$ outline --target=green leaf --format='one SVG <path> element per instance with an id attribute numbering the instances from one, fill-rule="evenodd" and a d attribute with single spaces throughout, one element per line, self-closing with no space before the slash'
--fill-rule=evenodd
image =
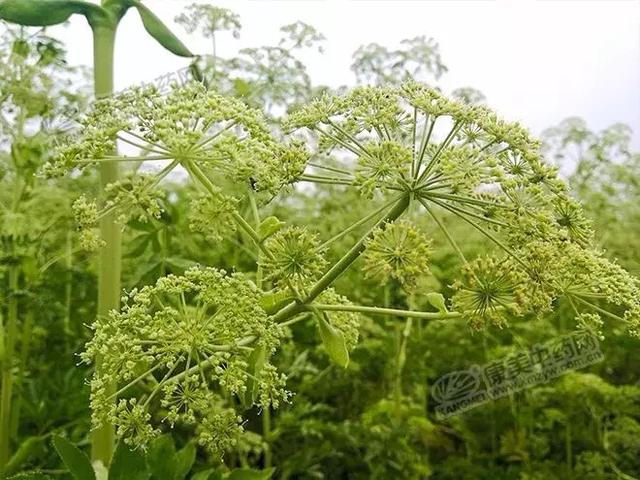
<path id="1" fill-rule="evenodd" d="M 252 351 L 248 359 L 247 373 L 249 374 L 246 385 L 246 389 L 242 401 L 244 407 L 248 408 L 252 406 L 256 400 L 258 391 L 256 381 L 254 378 L 259 375 L 263 368 L 267 358 L 267 352 L 264 345 L 258 345 Z"/>
<path id="2" fill-rule="evenodd" d="M 140 234 L 131 240 L 131 246 L 128 252 L 123 256 L 126 258 L 137 258 L 141 256 L 147 249 L 151 240 L 152 236 L 147 234 Z"/>
<path id="3" fill-rule="evenodd" d="M 448 311 L 446 307 L 445 297 L 439 293 L 431 292 L 426 295 L 427 301 L 441 313 L 447 313 Z"/>
<path id="4" fill-rule="evenodd" d="M 275 468 L 270 468 L 265 470 L 243 469 L 236 469 L 231 472 L 226 478 L 228 480 L 269 480 L 272 476 L 275 471 Z"/>
<path id="5" fill-rule="evenodd" d="M 5 473 L 9 474 L 17 470 L 31 457 L 37 454 L 37 451 L 42 447 L 45 440 L 45 436 L 31 436 L 22 441 L 17 449 L 8 462 L 5 468 Z"/>
<path id="6" fill-rule="evenodd" d="M 214 473 L 214 469 L 209 469 L 195 473 L 190 480 L 210 480 L 210 476 Z"/>
<path id="7" fill-rule="evenodd" d="M 285 222 L 280 221 L 277 217 L 273 216 L 269 216 L 262 221 L 259 227 L 259 236 L 261 241 L 263 241 L 284 227 Z"/>
<path id="8" fill-rule="evenodd" d="M 148 469 L 144 456 L 140 451 L 130 449 L 124 442 L 120 442 L 117 447 L 115 452 L 109 473 L 109 480 L 150 480 L 151 473 Z"/>
<path id="9" fill-rule="evenodd" d="M 55 449 L 65 465 L 75 480 L 95 480 L 95 474 L 88 457 L 74 445 L 66 439 L 57 435 L 53 435 L 53 444 Z"/>
<path id="10" fill-rule="evenodd" d="M 78 0 L 4 0 L 0 2 L 0 18 L 9 22 L 27 26 L 47 26 L 56 25 L 65 22 L 72 14 L 83 14 L 92 24 L 109 19 L 108 12 L 99 6 L 91 3 Z"/>
<path id="11" fill-rule="evenodd" d="M 338 365 L 345 368 L 349 365 L 349 354 L 344 336 L 342 332 L 332 326 L 326 318 L 324 313 L 318 312 L 317 316 L 320 333 L 325 349 L 331 360 Z"/>
<path id="12" fill-rule="evenodd" d="M 188 443 L 185 447 L 178 451 L 176 455 L 176 467 L 175 480 L 181 480 L 185 478 L 193 466 L 196 456 L 196 446 L 192 443 Z"/>
<path id="13" fill-rule="evenodd" d="M 128 222 L 127 226 L 135 230 L 147 232 L 155 232 L 157 229 L 155 225 L 150 221 L 145 222 L 135 219 Z"/>
<path id="14" fill-rule="evenodd" d="M 198 472 L 193 475 L 190 480 L 222 480 L 223 478 L 222 473 L 214 469 L 209 469 L 202 471 Z"/>
<path id="15" fill-rule="evenodd" d="M 10 477 L 6 480 L 51 480 L 51 477 L 42 473 L 37 472 L 34 472 L 30 473 L 22 473 L 18 474 L 15 476 Z"/>
<path id="16" fill-rule="evenodd" d="M 278 291 L 273 293 L 269 292 L 264 294 L 260 300 L 260 304 L 264 311 L 268 314 L 272 314 L 276 312 L 289 303 L 294 300 L 294 297 L 289 293 L 285 291 Z"/>
<path id="17" fill-rule="evenodd" d="M 176 55 L 186 57 L 192 57 L 194 56 L 188 49 L 164 24 L 156 15 L 139 1 L 133 1 L 132 4 L 138 11 L 146 31 L 165 48 Z"/>
<path id="18" fill-rule="evenodd" d="M 176 273 L 182 274 L 186 270 L 197 265 L 197 263 L 187 259 L 179 257 L 173 256 L 165 259 L 165 261 L 172 269 Z"/>
<path id="19" fill-rule="evenodd" d="M 150 468 L 152 474 L 152 478 L 156 480 L 174 480 L 176 471 L 176 449 L 171 435 L 162 435 L 157 438 L 150 444 L 147 456 L 147 462 Z"/>

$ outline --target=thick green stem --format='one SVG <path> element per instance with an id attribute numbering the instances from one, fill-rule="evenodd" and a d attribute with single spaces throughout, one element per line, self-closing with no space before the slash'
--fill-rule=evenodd
<path id="1" fill-rule="evenodd" d="M 17 298 L 19 275 L 19 268 L 16 263 L 12 263 L 9 267 L 8 272 L 8 289 L 9 293 L 4 348 L 2 362 L 2 373 L 0 405 L 0 463 L 4 477 L 4 470 L 9 459 L 10 453 L 11 410 L 13 383 L 13 374 L 12 369 L 14 361 L 14 356 L 17 333 L 18 303 Z"/>
<path id="2" fill-rule="evenodd" d="M 567 421 L 565 428 L 565 452 L 566 458 L 567 478 L 569 479 L 573 478 L 572 455 L 572 435 L 571 422 Z"/>
<path id="3" fill-rule="evenodd" d="M 71 230 L 67 232 L 66 243 L 66 252 L 65 265 L 66 269 L 65 292 L 65 308 L 64 327 L 65 343 L 67 343 L 71 335 L 71 318 L 72 296 L 72 288 L 73 274 L 72 270 L 73 264 L 73 238 Z"/>
<path id="4" fill-rule="evenodd" d="M 117 223 L 115 214 L 111 213 L 100 220 L 100 228 L 101 236 L 105 244 L 100 253 L 100 262 L 98 278 L 98 302 L 97 313 L 98 321 L 107 317 L 110 311 L 119 308 L 121 291 L 121 226 Z M 94 85 L 96 98 L 106 97 L 113 93 L 113 60 L 115 37 L 116 30 L 114 26 L 102 26 L 94 28 Z M 108 466 L 112 456 L 115 436 L 113 426 L 106 425 L 92 432 L 92 460 L 99 461 Z M 109 184 L 119 180 L 119 164 L 115 162 L 102 162 L 100 166 L 100 183 L 103 190 Z M 98 357 L 96 364 L 96 373 L 100 375 L 101 361 Z M 107 387 L 115 392 L 115 385 Z"/>
<path id="5" fill-rule="evenodd" d="M 310 303 L 336 280 L 359 256 L 365 248 L 365 243 L 372 234 L 375 228 L 379 227 L 398 218 L 405 212 L 409 205 L 411 197 L 407 194 L 401 198 L 387 214 L 370 230 L 327 272 L 323 276 L 311 289 L 307 296 L 302 303 L 296 302 L 291 303 L 279 311 L 273 318 L 275 322 L 282 322 L 305 310 L 304 305 Z"/>

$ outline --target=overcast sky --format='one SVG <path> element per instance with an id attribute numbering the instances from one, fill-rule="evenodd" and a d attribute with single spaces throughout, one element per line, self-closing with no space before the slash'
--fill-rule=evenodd
<path id="1" fill-rule="evenodd" d="M 224 33 L 218 38 L 218 55 L 227 56 L 244 47 L 277 44 L 280 26 L 300 20 L 313 25 L 327 37 L 324 54 L 309 54 L 304 57 L 314 82 L 335 86 L 355 83 L 350 67 L 352 53 L 360 45 L 374 42 L 396 48 L 402 39 L 425 35 L 438 40 L 443 60 L 450 70 L 439 82 L 447 92 L 462 86 L 474 86 L 486 95 L 488 104 L 510 120 L 520 120 L 536 134 L 569 116 L 583 116 L 592 128 L 600 129 L 616 122 L 628 122 L 634 129 L 634 146 L 640 149 L 640 0 L 451 0 L 447 1 L 429 0 L 222 0 L 210 3 L 233 10 L 240 15 L 243 27 L 239 41 Z M 116 90 L 147 81 L 188 65 L 188 60 L 174 56 L 157 45 L 144 31 L 136 11 L 127 14 L 119 30 L 116 48 Z M 91 64 L 91 33 L 84 18 L 75 16 L 68 26 L 51 30 L 67 44 L 71 64 Z M 210 42 L 185 33 L 172 19 L 193 1 L 173 0 L 146 0 L 145 4 L 170 26 L 195 53 L 210 53 Z"/>

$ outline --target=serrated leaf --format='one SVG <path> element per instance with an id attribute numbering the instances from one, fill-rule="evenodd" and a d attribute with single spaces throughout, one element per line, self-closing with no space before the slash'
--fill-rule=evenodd
<path id="1" fill-rule="evenodd" d="M 53 435 L 53 444 L 55 449 L 65 465 L 75 480 L 95 480 L 95 474 L 88 457 L 74 445 L 66 439 L 57 435 Z"/>
<path id="2" fill-rule="evenodd" d="M 447 313 L 448 311 L 446 307 L 446 304 L 444 296 L 442 294 L 434 292 L 429 292 L 426 296 L 427 301 L 441 313 Z"/>
<path id="3" fill-rule="evenodd" d="M 277 217 L 273 216 L 269 216 L 263 220 L 260 224 L 258 233 L 261 241 L 263 241 L 269 237 L 274 234 L 285 226 L 285 222 L 280 221 Z"/>
<path id="4" fill-rule="evenodd" d="M 140 451 L 130 449 L 124 442 L 120 442 L 117 447 L 113 457 L 108 480 L 149 480 L 151 475 L 144 456 Z"/>
<path id="5" fill-rule="evenodd" d="M 156 15 L 139 1 L 135 1 L 131 3 L 137 9 L 142 21 L 145 30 L 165 48 L 176 55 L 186 57 L 193 57 L 193 55 L 189 50 L 169 29 Z"/>
<path id="6" fill-rule="evenodd" d="M 349 354 L 344 336 L 342 332 L 332 326 L 326 319 L 324 314 L 320 312 L 317 317 L 320 333 L 324 347 L 331 360 L 338 365 L 345 368 L 349 365 Z"/>
<path id="7" fill-rule="evenodd" d="M 124 257 L 127 258 L 136 258 L 142 255 L 146 250 L 151 240 L 151 236 L 147 234 L 141 234 L 134 238 L 131 242 L 131 247 Z"/>
<path id="8" fill-rule="evenodd" d="M 270 468 L 265 470 L 243 469 L 236 469 L 231 472 L 226 477 L 227 480 L 269 480 L 273 475 L 275 468 Z"/>
<path id="9" fill-rule="evenodd" d="M 175 480 L 181 480 L 185 478 L 193 466 L 196 456 L 196 448 L 193 443 L 189 443 L 176 453 L 176 467 Z"/>
<path id="10" fill-rule="evenodd" d="M 176 473 L 176 451 L 173 439 L 170 435 L 163 435 L 158 437 L 150 444 L 147 456 L 147 462 L 151 471 L 153 480 L 174 480 Z"/>
<path id="11" fill-rule="evenodd" d="M 197 263 L 191 260 L 179 257 L 172 256 L 165 259 L 166 264 L 170 266 L 176 273 L 182 273 L 186 270 L 197 265 Z"/>
<path id="12" fill-rule="evenodd" d="M 4 0 L 0 2 L 0 18 L 9 22 L 27 26 L 47 26 L 56 25 L 65 22 L 72 14 L 83 14 L 92 24 L 99 21 L 108 19 L 108 12 L 101 7 L 91 3 L 78 0 Z"/>

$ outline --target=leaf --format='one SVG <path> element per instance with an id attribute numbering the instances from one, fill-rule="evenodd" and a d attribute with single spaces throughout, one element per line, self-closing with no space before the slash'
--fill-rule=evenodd
<path id="1" fill-rule="evenodd" d="M 176 55 L 186 57 L 192 57 L 194 56 L 188 49 L 164 24 L 156 15 L 139 1 L 133 1 L 132 4 L 138 11 L 145 29 L 156 40 L 165 48 Z"/>
<path id="2" fill-rule="evenodd" d="M 155 225 L 150 221 L 146 222 L 135 219 L 128 222 L 127 226 L 135 230 L 147 232 L 155 232 L 157 229 Z"/>
<path id="3" fill-rule="evenodd" d="M 108 21 L 109 15 L 107 11 L 100 6 L 79 0 L 4 0 L 0 2 L 0 18 L 9 22 L 27 26 L 47 26 L 56 25 L 65 22 L 72 14 L 82 14 L 88 19 L 90 23 L 94 24 L 101 20 Z"/>
<path id="4" fill-rule="evenodd" d="M 37 450 L 42 446 L 45 440 L 45 436 L 31 436 L 22 441 L 17 449 L 8 462 L 5 468 L 5 475 L 15 471 L 28 460 L 31 456 L 35 455 Z"/>
<path id="5" fill-rule="evenodd" d="M 446 307 L 445 299 L 443 295 L 439 293 L 433 292 L 429 292 L 426 296 L 427 301 L 441 313 L 447 313 L 448 311 Z"/>
<path id="6" fill-rule="evenodd" d="M 171 435 L 162 435 L 157 438 L 150 444 L 147 456 L 147 462 L 150 468 L 153 480 L 174 480 L 176 471 L 176 449 Z"/>
<path id="7" fill-rule="evenodd" d="M 51 480 L 51 477 L 42 473 L 36 472 L 30 473 L 21 473 L 14 476 L 8 478 L 7 480 Z"/>
<path id="8" fill-rule="evenodd" d="M 223 478 L 222 473 L 214 469 L 209 469 L 196 473 L 192 476 L 190 480 L 222 480 Z"/>
<path id="9" fill-rule="evenodd" d="M 260 305 L 267 314 L 272 314 L 276 312 L 283 307 L 289 303 L 294 300 L 295 297 L 285 291 L 278 291 L 273 293 L 269 292 L 263 295 L 260 300 Z"/>
<path id="10" fill-rule="evenodd" d="M 136 258 L 141 256 L 146 250 L 151 240 L 151 235 L 145 234 L 140 234 L 134 238 L 131 242 L 131 247 L 128 252 L 123 256 L 126 258 Z"/>
<path id="11" fill-rule="evenodd" d="M 176 467 L 175 480 L 181 480 L 185 478 L 191 469 L 195 461 L 196 453 L 196 446 L 192 443 L 188 443 L 185 447 L 178 451 L 176 455 Z"/>
<path id="12" fill-rule="evenodd" d="M 246 389 L 242 401 L 243 405 L 247 408 L 251 407 L 254 403 L 257 396 L 257 387 L 255 377 L 257 377 L 262 370 L 266 361 L 267 355 L 266 349 L 264 345 L 257 345 L 249 355 L 247 372 L 249 375 L 246 385 Z"/>
<path id="13" fill-rule="evenodd" d="M 258 230 L 259 236 L 261 241 L 263 241 L 284 227 L 285 222 L 280 221 L 277 217 L 273 216 L 269 216 L 262 221 L 260 225 Z"/>
<path id="14" fill-rule="evenodd" d="M 179 257 L 172 256 L 165 259 L 165 261 L 174 271 L 174 273 L 178 273 L 182 274 L 186 270 L 197 265 L 197 263 L 190 260 Z"/>
<path id="15" fill-rule="evenodd" d="M 210 480 L 210 476 L 214 473 L 214 469 L 209 469 L 195 473 L 190 480 Z"/>
<path id="16" fill-rule="evenodd" d="M 332 361 L 345 369 L 349 363 L 349 354 L 344 336 L 342 332 L 332 326 L 327 320 L 324 313 L 318 312 L 317 319 L 321 337 L 326 351 Z"/>
<path id="17" fill-rule="evenodd" d="M 275 471 L 275 468 L 271 468 L 264 470 L 242 469 L 236 469 L 231 472 L 226 478 L 228 480 L 269 480 L 272 476 Z"/>
<path id="18" fill-rule="evenodd" d="M 53 445 L 58 454 L 67 468 L 75 480 L 95 480 L 95 474 L 88 457 L 74 445 L 66 439 L 57 435 L 53 435 Z"/>
<path id="19" fill-rule="evenodd" d="M 108 480 L 148 480 L 151 475 L 148 469 L 147 464 L 143 455 L 140 451 L 130 449 L 124 442 L 120 442 L 117 447 L 113 457 Z"/>

